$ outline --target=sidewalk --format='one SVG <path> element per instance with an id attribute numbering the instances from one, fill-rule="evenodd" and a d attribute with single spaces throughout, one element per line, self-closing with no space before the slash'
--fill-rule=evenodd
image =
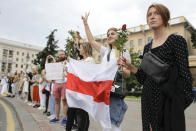
<path id="1" fill-rule="evenodd" d="M 14 110 L 16 114 L 17 118 L 19 121 L 20 126 L 22 127 L 23 131 L 63 131 L 66 129 L 62 126 L 61 126 L 60 122 L 58 123 L 52 123 L 54 124 L 49 123 L 49 120 L 46 115 L 43 115 L 43 110 L 39 110 L 28 105 L 23 102 L 22 100 L 15 98 L 6 97 L 0 96 L 0 99 L 9 104 Z"/>
<path id="2" fill-rule="evenodd" d="M 23 131 L 65 131 L 65 128 L 58 123 L 50 124 L 48 119 L 47 116 L 43 115 L 42 111 L 41 111 L 26 104 L 21 100 L 15 98 L 11 98 L 5 97 L 0 96 L 0 99 L 7 103 L 13 107 L 19 120 L 19 122 L 23 128 Z M 142 129 L 141 110 L 141 105 L 140 100 L 128 99 L 126 99 L 126 103 L 127 103 L 129 107 L 126 113 L 125 117 L 121 126 L 123 131 L 141 131 Z M 194 103 L 185 111 L 186 117 L 186 127 L 187 131 L 195 131 L 196 127 L 196 103 Z M 90 117 L 90 124 L 89 131 L 100 131 L 102 130 L 101 125 Z"/>

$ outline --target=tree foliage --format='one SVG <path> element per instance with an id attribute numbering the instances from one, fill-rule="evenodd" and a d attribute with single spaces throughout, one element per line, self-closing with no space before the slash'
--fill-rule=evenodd
<path id="1" fill-rule="evenodd" d="M 125 79 L 126 83 L 127 81 L 127 87 L 129 91 L 130 89 L 131 88 L 140 88 L 141 86 L 141 85 L 137 80 L 134 74 L 131 74 L 129 78 Z M 141 62 L 140 58 L 138 57 L 138 53 L 133 52 L 133 48 L 131 48 L 130 51 L 131 61 L 134 66 L 138 68 Z"/>
<path id="2" fill-rule="evenodd" d="M 65 48 L 68 56 L 72 58 L 77 59 L 79 58 L 79 53 L 78 49 L 74 46 L 74 40 L 76 36 L 76 32 L 72 30 L 68 31 L 68 32 L 71 37 L 69 37 L 66 39 L 66 43 Z"/>
<path id="3" fill-rule="evenodd" d="M 45 64 L 46 58 L 48 55 L 56 56 L 55 55 L 57 52 L 58 45 L 57 47 L 58 40 L 55 40 L 55 38 L 54 34 L 57 30 L 58 29 L 54 29 L 50 34 L 50 35 L 46 37 L 48 39 L 46 47 L 35 56 L 37 56 L 36 59 L 35 58 L 33 62 L 35 65 L 39 65 L 39 66 L 41 70 L 45 68 Z"/>

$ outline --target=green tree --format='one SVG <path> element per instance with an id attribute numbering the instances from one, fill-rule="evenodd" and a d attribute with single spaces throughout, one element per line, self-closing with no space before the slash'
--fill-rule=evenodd
<path id="1" fill-rule="evenodd" d="M 74 40 L 76 36 L 76 32 L 75 32 L 72 30 L 68 31 L 68 32 L 71 37 L 69 37 L 66 39 L 66 43 L 65 48 L 68 56 L 75 59 L 78 59 L 79 55 L 79 53 L 77 49 L 74 45 Z"/>
<path id="2" fill-rule="evenodd" d="M 193 43 L 193 47 L 196 48 L 196 30 L 194 30 L 191 35 L 191 42 Z"/>
<path id="3" fill-rule="evenodd" d="M 127 90 L 130 90 L 130 88 L 136 88 L 134 89 L 141 87 L 141 85 L 137 80 L 134 74 L 131 73 L 130 77 L 124 80 L 127 82 Z M 138 53 L 134 52 L 133 53 L 133 48 L 131 48 L 130 51 L 131 61 L 134 66 L 138 68 L 141 62 L 140 58 L 138 57 Z"/>
<path id="4" fill-rule="evenodd" d="M 46 37 L 48 39 L 46 47 L 35 56 L 37 56 L 33 63 L 36 65 L 39 65 L 40 70 L 44 69 L 45 67 L 45 61 L 47 56 L 50 55 L 55 56 L 55 55 L 57 52 L 58 45 L 57 47 L 58 40 L 55 40 L 55 38 L 54 34 L 57 30 L 58 29 L 54 29 L 50 34 L 50 35 Z"/>

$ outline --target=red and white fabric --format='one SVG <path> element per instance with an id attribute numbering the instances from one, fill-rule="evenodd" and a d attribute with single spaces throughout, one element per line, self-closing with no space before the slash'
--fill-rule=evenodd
<path id="1" fill-rule="evenodd" d="M 81 61 L 77 61 L 73 59 L 70 59 L 68 66 L 67 80 L 66 87 L 66 96 L 69 107 L 81 108 L 88 112 L 94 119 L 100 122 L 103 128 L 111 128 L 110 114 L 109 110 L 110 100 L 110 94 L 111 88 L 115 74 L 117 71 L 117 61 L 114 59 L 106 63 L 98 64 L 92 64 Z"/>

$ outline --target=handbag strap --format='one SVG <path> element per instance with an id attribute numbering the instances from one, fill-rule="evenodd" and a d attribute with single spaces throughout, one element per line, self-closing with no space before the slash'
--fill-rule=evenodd
<path id="1" fill-rule="evenodd" d="M 152 45 L 153 39 L 151 39 L 150 46 L 148 52 L 151 52 Z"/>
<path id="2" fill-rule="evenodd" d="M 115 75 L 114 80 L 112 84 L 112 85 L 116 83 L 115 82 L 117 81 L 117 76 L 119 72 L 117 71 Z M 123 82 L 122 83 L 123 85 Z"/>
<path id="3" fill-rule="evenodd" d="M 116 82 L 117 74 L 118 70 L 115 75 L 114 80 L 112 84 L 112 85 Z"/>
<path id="4" fill-rule="evenodd" d="M 110 49 L 107 55 L 107 62 L 111 61 L 110 60 L 110 56 L 112 49 Z"/>

